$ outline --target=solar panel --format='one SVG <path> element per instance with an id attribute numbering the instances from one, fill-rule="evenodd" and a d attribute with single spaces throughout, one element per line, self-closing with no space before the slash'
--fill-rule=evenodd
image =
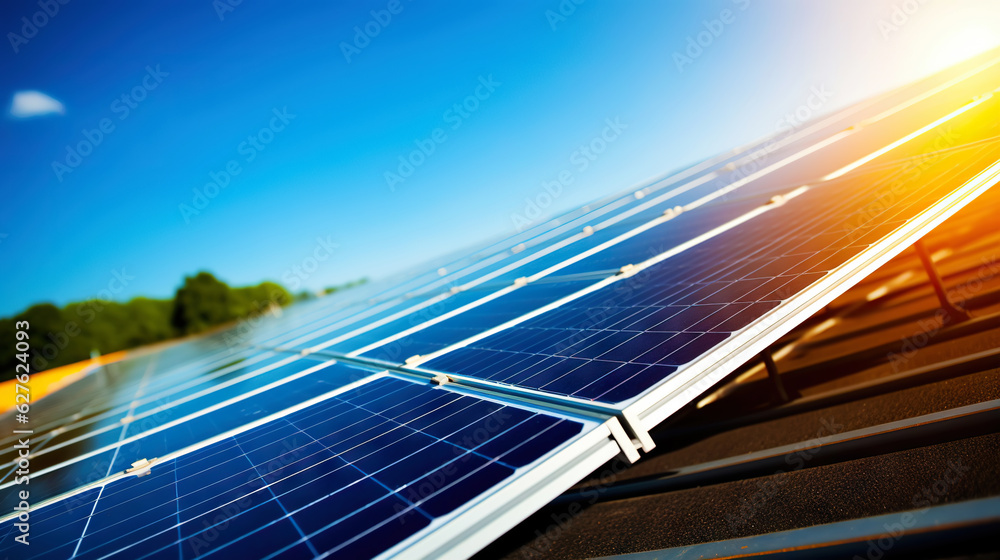
<path id="1" fill-rule="evenodd" d="M 685 222 L 683 214 L 676 219 L 668 221 L 645 231 L 621 243 L 580 261 L 560 272 L 581 273 L 588 269 L 609 274 L 618 272 L 613 268 L 651 259 L 661 259 L 668 254 L 676 259 L 677 249 L 709 233 L 707 225 L 700 228 L 692 227 L 691 222 Z M 782 214 L 801 214 L 800 206 L 806 202 L 790 201 L 787 209 L 764 203 L 773 192 L 765 188 L 756 191 L 764 191 L 763 195 L 753 196 L 729 203 L 716 205 L 701 209 L 700 218 L 713 227 L 738 228 L 739 232 L 753 229 L 758 221 L 754 216 L 766 212 L 779 214 L 771 220 L 785 220 Z M 485 310 L 481 319 L 476 319 L 479 309 L 474 309 L 459 318 L 451 319 L 451 323 L 462 321 L 483 327 L 498 324 Z M 822 188 L 814 186 L 813 190 L 822 190 L 833 193 L 832 197 L 839 198 L 844 195 L 843 190 L 852 188 L 840 182 Z M 492 302 L 493 306 L 504 306 L 506 301 L 515 304 L 518 295 L 514 292 Z M 442 327 L 437 327 L 438 332 L 428 337 L 440 343 L 448 341 L 449 337 L 441 335 Z M 864 205 L 870 192 L 857 193 L 856 205 Z M 727 241 L 709 243 L 705 246 L 731 246 Z M 719 234 L 727 239 L 740 234 L 723 232 Z M 817 195 L 811 194 L 801 200 L 811 201 Z M 745 225 L 736 224 L 746 217 L 750 218 Z M 673 242 L 665 245 L 670 249 L 664 250 L 664 238 Z M 869 178 L 863 178 L 864 185 L 872 185 Z M 889 227 L 889 223 L 881 223 L 881 228 Z M 785 192 L 799 192 L 796 188 Z M 763 242 L 772 238 L 758 238 Z M 687 239 L 682 243 L 672 243 L 683 239 Z M 976 105 L 983 102 L 979 101 L 969 105 Z M 645 257 L 639 261 L 635 257 Z M 979 113 L 972 112 L 973 117 Z M 410 344 L 417 348 L 422 346 Z"/>
<path id="2" fill-rule="evenodd" d="M 912 194 L 896 189 L 903 208 L 867 233 L 845 229 L 860 206 L 840 190 L 812 189 L 761 220 L 748 222 L 684 253 L 682 262 L 664 261 L 606 287 L 482 339 L 477 339 L 422 364 L 426 369 L 470 375 L 568 395 L 614 403 L 628 400 L 664 377 L 659 373 L 685 366 L 833 272 L 838 267 L 869 249 L 866 239 L 882 238 L 904 222 L 930 191 L 911 184 Z M 969 172 L 1000 159 L 1000 150 L 986 147 Z M 826 210 L 809 212 L 807 221 L 793 219 L 809 206 Z M 944 156 L 938 165 L 952 168 L 954 156 Z M 880 213 L 892 215 L 895 206 Z M 896 176 L 889 174 L 882 184 Z"/>
<path id="3" fill-rule="evenodd" d="M 33 410 L 31 555 L 42 557 L 198 557 L 210 555 L 266 557 L 468 556 L 618 453 L 633 461 L 653 444 L 646 432 L 767 347 L 786 332 L 1000 180 L 1000 104 L 995 97 L 997 59 L 984 58 L 753 143 L 577 210 L 393 282 L 376 284 L 297 306 L 256 326 L 136 352 L 125 361 L 103 367 Z M 17 462 L 8 436 L 0 460 L 3 507 L 14 508 L 13 477 Z M 8 513 L 0 523 L 0 550 L 13 553 L 16 518 Z"/>
<path id="4" fill-rule="evenodd" d="M 249 425 L 167 455 L 137 475 L 111 476 L 48 505 L 32 517 L 33 553 L 96 558 L 111 554 L 137 558 L 151 556 L 195 557 L 217 552 L 240 557 L 313 556 L 323 551 L 342 558 L 370 557 L 392 548 L 434 551 L 472 537 L 483 525 L 509 527 L 514 521 L 493 518 L 493 509 L 479 506 L 487 493 L 493 502 L 506 501 L 509 508 L 524 507 L 524 499 L 542 505 L 557 493 L 536 487 L 542 475 L 537 466 L 545 456 L 582 474 L 619 453 L 607 421 L 552 413 L 377 374 L 335 395 L 256 425 Z M 430 526 L 462 517 L 455 530 L 435 532 L 430 540 L 417 534 Z M 118 454 L 131 457 L 163 449 L 143 439 L 144 449 L 135 454 L 122 447 Z M 10 553 L 19 545 L 6 538 L 3 552 Z M 8 520 L 0 532 L 7 532 L 15 520 Z"/>

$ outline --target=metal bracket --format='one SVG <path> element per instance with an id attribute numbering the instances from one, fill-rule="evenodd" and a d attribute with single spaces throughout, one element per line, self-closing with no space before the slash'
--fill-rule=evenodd
<path id="1" fill-rule="evenodd" d="M 453 381 L 448 375 L 444 374 L 438 374 L 431 378 L 430 382 L 433 384 L 438 386 L 453 382 Z"/>
<path id="2" fill-rule="evenodd" d="M 125 473 L 134 475 L 138 477 L 142 477 L 151 473 L 151 466 L 159 459 L 155 457 L 151 461 L 144 458 L 132 463 L 130 468 L 126 469 Z"/>
<path id="3" fill-rule="evenodd" d="M 972 319 L 967 311 L 957 306 L 950 301 L 944 288 L 941 279 L 927 250 L 922 240 L 918 240 L 914 245 L 921 262 L 927 274 L 937 296 L 942 310 L 945 314 L 946 318 L 949 323 L 958 323 Z"/>
<path id="4" fill-rule="evenodd" d="M 625 431 L 617 418 L 612 418 L 606 421 L 612 435 L 618 444 L 621 450 L 630 463 L 634 463 L 638 461 L 640 456 L 636 446 Z"/>
<path id="5" fill-rule="evenodd" d="M 652 451 L 655 447 L 655 443 L 649 434 L 649 432 L 643 428 L 640 421 L 634 412 L 626 412 L 622 411 L 621 416 L 624 427 L 637 441 L 641 449 L 646 452 Z"/>
<path id="6" fill-rule="evenodd" d="M 778 370 L 773 358 L 771 351 L 768 349 L 761 353 L 761 358 L 767 371 L 768 376 L 772 383 L 776 394 L 781 403 L 786 403 L 790 401 L 789 396 L 780 378 Z"/>

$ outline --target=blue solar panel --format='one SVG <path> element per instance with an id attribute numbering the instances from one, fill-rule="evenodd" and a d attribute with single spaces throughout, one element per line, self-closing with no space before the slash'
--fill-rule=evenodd
<path id="1" fill-rule="evenodd" d="M 303 335 L 289 346 L 301 349 L 326 349 L 337 352 L 348 353 L 473 303 L 513 283 L 516 279 L 535 274 L 573 258 L 582 252 L 608 241 L 641 225 L 645 220 L 630 219 L 607 227 L 566 246 L 491 278 L 488 283 L 469 291 L 462 291 L 433 303 L 428 298 L 408 299 L 374 315 L 367 315 L 356 320 L 343 320 L 343 325 L 335 329 L 318 327 L 320 333 L 315 336 Z M 676 225 L 669 222 L 617 245 L 611 250 L 604 250 L 558 271 L 559 276 L 583 273 L 603 272 L 646 259 L 655 254 L 654 246 L 665 249 L 688 240 L 752 208 L 754 203 L 726 206 L 714 215 L 681 216 Z M 388 316 L 415 306 L 419 308 L 396 319 L 345 338 L 360 327 L 365 327 Z M 468 319 L 488 328 L 497 324 L 478 309 L 462 313 L 476 318 Z M 504 307 L 528 310 L 521 301 L 523 293 L 504 297 Z M 488 269 L 476 271 L 483 274 L 524 259 L 525 255 L 516 255 Z M 397 362 L 385 352 L 365 355 Z M 663 204 L 650 209 L 651 218 L 663 213 Z M 444 338 L 426 336 L 441 347 L 447 345 Z M 411 352 L 401 359 L 420 352 Z M 558 290 L 546 289 L 554 294 Z M 419 345 L 426 351 L 425 343 Z"/>
<path id="2" fill-rule="evenodd" d="M 131 420 L 102 429 L 91 428 L 86 434 L 77 436 L 77 441 L 54 439 L 45 446 L 34 447 L 31 462 L 35 476 L 32 481 L 32 495 L 37 500 L 46 499 L 80 486 L 83 481 L 93 481 L 123 470 L 136 460 L 161 456 L 219 435 L 372 375 L 375 371 L 334 363 L 322 368 L 323 362 L 315 359 L 286 356 L 291 362 L 245 381 L 248 386 L 237 384 L 186 402 L 176 401 L 160 412 L 144 417 L 134 416 Z M 284 381 L 311 368 L 316 370 L 280 386 L 279 390 L 259 391 L 268 384 Z M 5 495 L 4 506 L 13 506 L 14 494 Z M 10 485 L 11 473 L 4 482 Z M 51 473 L 43 474 L 45 469 L 54 469 Z"/>
<path id="3" fill-rule="evenodd" d="M 325 550 L 344 558 L 370 557 L 388 549 L 516 475 L 532 463 L 580 435 L 588 424 L 398 379 L 379 377 L 344 394 L 154 466 L 148 476 L 124 478 L 50 505 L 33 516 L 31 557 L 77 552 L 79 558 L 96 558 L 111 554 L 131 558 L 164 555 L 192 558 L 217 553 L 232 557 L 304 554 L 308 557 Z M 17 549 L 8 530 L 12 520 L 0 528 L 7 536 L 0 545 L 5 554 Z"/>
<path id="4" fill-rule="evenodd" d="M 639 273 L 509 328 L 428 361 L 422 367 L 548 391 L 557 394 L 614 403 L 630 399 L 727 340 L 731 334 L 746 327 L 856 255 L 1000 157 L 996 145 L 980 147 L 976 155 L 954 154 L 941 156 L 924 176 L 907 178 L 908 166 L 894 167 L 856 183 L 813 189 L 759 219 L 753 220 Z M 879 207 L 862 229 L 849 227 L 862 210 L 868 211 L 873 194 L 893 184 L 894 204 Z"/>
<path id="5" fill-rule="evenodd" d="M 33 557 L 311 557 L 329 552 L 334 557 L 357 558 L 389 553 L 429 554 L 455 542 L 471 553 L 621 450 L 633 461 L 644 431 L 698 393 L 683 383 L 718 380 L 778 332 L 768 317 L 790 317 L 822 299 L 809 294 L 832 280 L 846 284 L 868 263 L 891 253 L 885 242 L 904 243 L 920 232 L 896 228 L 933 222 L 928 208 L 944 216 L 942 198 L 964 186 L 948 203 L 956 209 L 974 196 L 963 183 L 998 160 L 996 102 L 983 99 L 966 113 L 947 119 L 968 146 L 939 153 L 930 134 L 895 146 L 850 174 L 827 181 L 820 177 L 886 146 L 914 127 L 940 118 L 996 85 L 988 72 L 948 84 L 949 96 L 925 93 L 958 74 L 941 76 L 695 165 L 683 172 L 544 222 L 520 234 L 401 277 L 293 307 L 279 317 L 147 351 L 100 369 L 34 408 L 32 500 L 54 499 L 32 513 Z M 0 552 L 22 555 L 9 519 L 0 524 Z M 15 463 L 5 437 L 0 490 L 10 489 Z M 156 458 L 148 476 L 121 475 L 133 461 Z M 767 203 L 805 183 L 812 186 L 791 200 Z M 418 367 L 398 365 L 419 354 Z M 14 494 L 4 493 L 2 505 L 12 507 Z M 632 434 L 615 430 L 619 419 Z M 682 204 L 684 213 L 662 215 Z"/>
<path id="6" fill-rule="evenodd" d="M 426 354 L 440 349 L 447 345 L 522 315 L 573 293 L 592 283 L 587 281 L 567 281 L 567 282 L 531 284 L 513 291 L 503 296 L 400 339 L 365 352 L 363 356 L 390 362 L 401 362 L 411 355 Z M 352 344 L 351 348 L 357 348 L 357 344 Z"/>

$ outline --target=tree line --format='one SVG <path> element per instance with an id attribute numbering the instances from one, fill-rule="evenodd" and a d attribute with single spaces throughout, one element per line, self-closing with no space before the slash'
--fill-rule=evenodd
<path id="1" fill-rule="evenodd" d="M 16 322 L 29 321 L 30 369 L 33 373 L 87 359 L 95 352 L 104 354 L 197 333 L 245 318 L 258 315 L 277 306 L 287 306 L 296 299 L 281 285 L 269 281 L 247 287 L 231 287 L 208 272 L 200 272 L 186 278 L 172 299 L 155 299 L 138 297 L 123 303 L 96 299 L 72 303 L 59 307 L 50 303 L 37 304 L 13 317 L 0 319 L 0 347 L 0 361 L 4 373 L 0 379 L 12 379 L 18 359 L 14 343 Z M 303 292 L 302 297 L 312 296 Z"/>

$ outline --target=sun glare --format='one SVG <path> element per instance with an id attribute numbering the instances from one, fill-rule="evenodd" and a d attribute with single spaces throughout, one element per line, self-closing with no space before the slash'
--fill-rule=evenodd
<path id="1" fill-rule="evenodd" d="M 994 29 L 984 24 L 974 23 L 936 35 L 931 43 L 933 47 L 927 51 L 928 55 L 923 64 L 923 73 L 929 74 L 951 66 L 985 51 L 1000 46 L 1000 30 Z"/>

